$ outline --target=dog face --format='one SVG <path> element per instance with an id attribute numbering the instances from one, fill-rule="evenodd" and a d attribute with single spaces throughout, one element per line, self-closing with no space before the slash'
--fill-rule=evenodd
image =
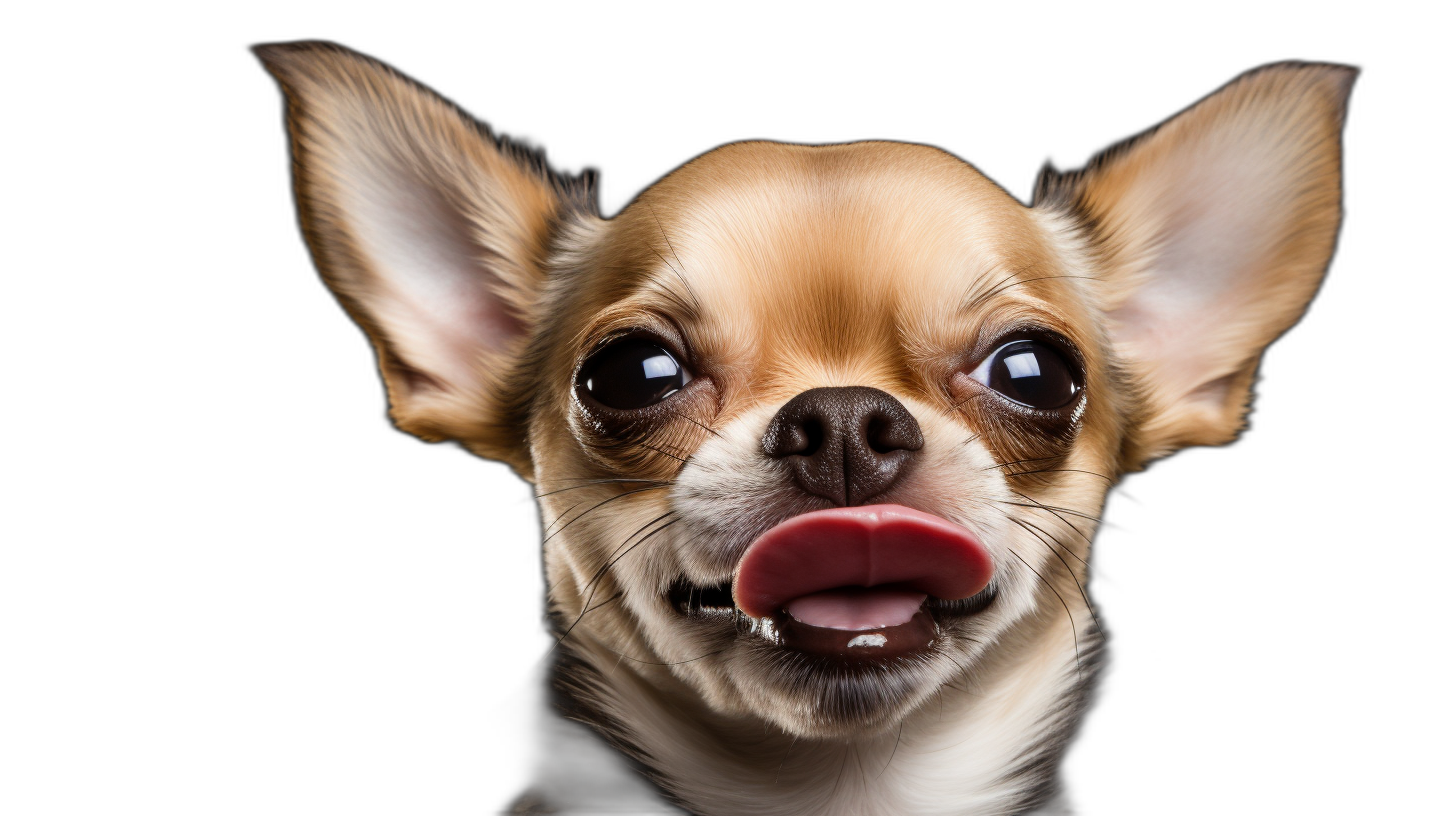
<path id="1" fill-rule="evenodd" d="M 673 171 L 609 220 L 597 214 L 591 176 L 566 177 L 387 67 L 334 45 L 302 44 L 258 49 L 287 95 L 301 222 L 320 271 L 377 349 L 396 423 L 427 440 L 450 439 L 512 466 L 538 489 L 550 610 L 560 638 L 585 667 L 575 693 L 603 697 L 613 683 L 636 685 L 719 729 L 775 727 L 797 739 L 842 738 L 893 731 L 948 687 L 968 684 L 1057 708 L 1024 717 L 1032 739 L 1065 723 L 1093 671 L 1100 637 L 1085 586 L 1091 538 L 1108 488 L 1122 474 L 1185 445 L 1226 443 L 1241 431 L 1262 349 L 1300 317 L 1329 261 L 1340 217 L 1339 136 L 1352 69 L 1289 63 L 1257 70 L 1073 174 L 1044 171 L 1033 206 L 1022 205 L 963 161 L 929 146 L 874 142 L 814 147 L 750 141 L 718 148 Z"/>
<path id="2" fill-rule="evenodd" d="M 717 711 L 767 719 L 796 735 L 825 736 L 888 727 L 972 665 L 1011 624 L 1037 611 L 1044 579 L 1070 604 L 1084 605 L 1078 586 L 1086 560 L 1085 518 L 1036 508 L 1037 503 L 1094 514 L 1116 466 L 1121 416 L 1098 313 L 1080 292 L 1091 269 L 1058 253 L 1056 230 L 959 160 L 928 147 L 876 143 L 817 148 L 752 142 L 720 148 L 675 172 L 581 242 L 581 285 L 563 287 L 567 300 L 542 339 L 553 355 L 541 365 L 562 375 L 543 385 L 530 421 L 533 456 L 548 526 L 547 559 L 553 602 L 565 623 L 631 658 L 664 663 Z M 997 566 L 993 583 L 966 597 L 931 601 L 935 644 L 888 660 L 872 646 L 860 660 L 791 645 L 793 620 L 759 625 L 732 603 L 733 577 L 749 546 L 778 524 L 813 511 L 866 505 L 899 505 L 944 518 L 971 531 Z M 1018 354 L 1041 371 L 1045 396 L 988 376 Z M 769 449 L 786 427 L 822 436 L 811 455 Z M 642 375 L 644 358 L 678 373 L 660 385 Z M 902 431 L 917 439 L 912 446 L 870 438 Z"/>

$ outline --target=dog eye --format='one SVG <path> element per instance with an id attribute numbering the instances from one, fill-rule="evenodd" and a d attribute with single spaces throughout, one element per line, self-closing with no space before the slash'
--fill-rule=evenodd
<path id="1" fill-rule="evenodd" d="M 596 401 L 610 408 L 628 410 L 644 408 L 662 401 L 686 385 L 691 377 L 677 359 L 668 351 L 647 339 L 629 338 L 609 345 L 592 355 L 581 369 L 578 385 Z"/>
<path id="2" fill-rule="evenodd" d="M 1078 377 L 1064 356 L 1047 344 L 1034 340 L 1017 340 L 1002 346 L 990 355 L 971 373 L 970 377 L 1015 402 L 1035 409 L 1050 410 L 1065 406 L 1077 396 L 1081 387 Z"/>

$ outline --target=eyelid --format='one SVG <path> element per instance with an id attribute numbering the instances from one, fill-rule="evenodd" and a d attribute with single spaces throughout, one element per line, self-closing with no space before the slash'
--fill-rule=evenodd
<path id="1" fill-rule="evenodd" d="M 667 352 L 683 369 L 691 380 L 697 377 L 697 368 L 692 355 L 681 335 L 674 332 L 667 332 L 649 322 L 645 324 L 621 328 L 606 334 L 588 345 L 581 354 L 577 362 L 573 381 L 579 382 L 582 373 L 593 357 L 614 344 L 628 340 L 639 339 L 657 346 Z M 668 320 L 668 325 L 677 330 L 676 323 Z"/>

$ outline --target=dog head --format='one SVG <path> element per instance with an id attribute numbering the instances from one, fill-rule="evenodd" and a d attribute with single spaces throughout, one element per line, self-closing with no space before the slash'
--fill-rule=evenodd
<path id="1" fill-rule="evenodd" d="M 1097 638 L 1085 585 L 1091 538 L 1108 488 L 1122 474 L 1184 446 L 1225 443 L 1241 432 L 1262 350 L 1298 319 L 1323 278 L 1340 220 L 1340 133 L 1351 68 L 1285 63 L 1249 73 L 1155 129 L 1107 151 L 1078 173 L 1043 172 L 1033 205 L 1025 206 L 960 159 L 930 146 L 880 142 L 814 146 L 749 141 L 720 147 L 677 168 L 609 220 L 597 212 L 592 176 L 567 177 L 392 69 L 335 45 L 298 44 L 258 50 L 286 93 L 301 224 L 322 276 L 373 341 L 398 427 L 431 441 L 450 439 L 511 466 L 538 489 L 550 610 L 563 646 L 722 722 L 770 723 L 799 738 L 833 737 L 891 729 L 949 684 L 1011 675 L 1055 685 L 1084 674 Z"/>

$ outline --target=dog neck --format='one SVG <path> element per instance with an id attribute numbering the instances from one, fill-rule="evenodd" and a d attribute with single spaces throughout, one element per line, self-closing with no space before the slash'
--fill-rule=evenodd
<path id="1" fill-rule="evenodd" d="M 636 774 L 606 748 L 573 723 L 552 727 L 549 757 L 531 795 L 560 812 L 572 812 L 577 796 L 581 805 L 600 810 L 604 796 L 625 797 L 633 812 L 674 812 L 660 798 L 654 803 L 642 775 L 655 781 L 664 795 L 689 811 L 707 816 L 752 812 L 768 816 L 822 814 L 1014 814 L 1055 812 L 1056 768 L 1075 727 L 1097 673 L 1102 637 L 1086 611 L 1079 615 L 1028 617 L 1009 630 L 997 652 L 1009 658 L 990 662 L 956 685 L 948 686 L 896 728 L 848 740 L 800 740 L 759 723 L 726 718 L 707 710 L 684 685 L 622 665 L 619 655 L 579 640 L 557 663 L 555 681 L 557 701 L 569 719 L 589 723 L 607 742 L 637 762 Z"/>

